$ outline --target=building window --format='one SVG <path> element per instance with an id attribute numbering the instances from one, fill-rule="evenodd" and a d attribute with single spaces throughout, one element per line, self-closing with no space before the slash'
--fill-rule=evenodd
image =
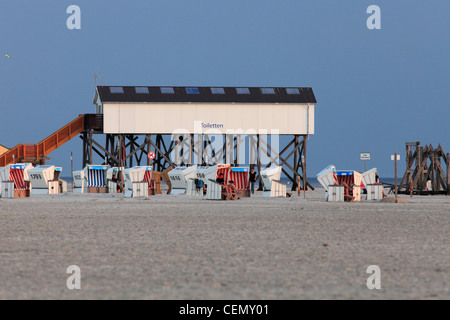
<path id="1" fill-rule="evenodd" d="M 250 94 L 249 88 L 236 88 L 237 95 L 238 94 Z"/>
<path id="2" fill-rule="evenodd" d="M 135 90 L 136 94 L 149 94 L 149 90 L 148 87 L 135 87 Z"/>
<path id="3" fill-rule="evenodd" d="M 187 88 L 185 89 L 187 94 L 198 94 L 200 93 L 198 88 Z"/>
<path id="4" fill-rule="evenodd" d="M 275 92 L 274 88 L 261 88 L 261 93 L 264 94 L 275 94 Z"/>
<path id="5" fill-rule="evenodd" d="M 172 87 L 161 87 L 161 89 L 160 89 L 162 94 L 174 94 L 174 88 Z"/>
<path id="6" fill-rule="evenodd" d="M 286 88 L 286 93 L 292 95 L 299 95 L 300 93 L 299 89 L 297 88 Z"/>
<path id="7" fill-rule="evenodd" d="M 110 87 L 110 93 L 115 94 L 123 94 L 124 92 L 123 87 Z"/>
<path id="8" fill-rule="evenodd" d="M 225 94 L 224 88 L 220 88 L 216 87 L 217 88 L 211 88 L 211 93 L 214 94 Z"/>

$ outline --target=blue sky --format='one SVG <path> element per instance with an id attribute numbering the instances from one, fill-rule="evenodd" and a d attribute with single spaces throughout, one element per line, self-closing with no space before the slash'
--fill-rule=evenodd
<path id="1" fill-rule="evenodd" d="M 205 0 L 179 1 L 130 1 L 42 0 L 38 1 L 1 1 L 0 6 L 0 95 L 1 125 L 0 143 L 10 148 L 20 143 L 36 143 L 81 113 L 93 113 L 94 73 L 103 73 L 105 85 L 156 85 L 253 86 L 309 86 L 313 88 L 318 102 L 316 109 L 316 134 L 310 137 L 308 148 L 308 176 L 314 175 L 329 164 L 335 164 L 338 168 L 362 170 L 365 164 L 359 160 L 359 152 L 372 152 L 372 158 L 367 167 L 377 167 L 383 176 L 393 176 L 393 165 L 389 156 L 398 151 L 404 160 L 405 141 L 419 141 L 423 144 L 441 144 L 446 152 L 450 152 L 450 57 L 450 1 L 317 0 L 225 1 Z M 69 173 L 71 151 L 75 152 L 75 170 L 81 166 L 82 142 L 76 138 L 50 155 L 52 163 L 64 166 Z M 370 30 L 366 27 L 367 7 L 373 4 L 381 7 L 381 30 Z M 81 7 L 81 30 L 67 30 L 67 7 L 73 4 Z M 401 160 L 399 169 L 403 173 L 405 163 Z M 5 59 L 5 53 L 17 60 Z"/>

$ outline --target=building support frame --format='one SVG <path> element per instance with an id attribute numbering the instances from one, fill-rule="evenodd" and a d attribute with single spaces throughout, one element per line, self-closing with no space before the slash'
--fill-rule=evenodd
<path id="1" fill-rule="evenodd" d="M 229 163 L 236 167 L 241 163 L 250 163 L 251 168 L 258 168 L 259 191 L 263 189 L 263 185 L 260 172 L 271 165 L 282 166 L 282 171 L 292 184 L 292 191 L 296 191 L 299 187 L 314 190 L 314 187 L 306 180 L 306 155 L 308 135 L 295 135 L 278 153 L 268 140 L 270 136 L 258 134 L 250 135 L 237 134 L 231 135 L 222 135 L 223 141 L 220 148 L 215 149 L 212 140 L 214 135 L 202 134 L 185 134 L 177 136 L 164 134 L 147 134 L 143 135 L 129 134 L 107 134 L 104 146 L 94 138 L 103 133 L 88 129 L 79 136 L 83 141 L 83 167 L 94 162 L 94 153 L 102 159 L 102 163 L 114 167 L 130 167 L 144 165 L 153 165 L 155 170 L 161 172 L 171 166 L 184 165 L 199 165 L 206 166 L 221 163 Z M 150 160 L 148 154 L 152 151 L 156 156 L 154 160 Z M 248 153 L 242 151 L 245 146 L 248 146 Z M 302 185 L 298 186 L 299 176 Z M 248 154 L 247 159 L 244 154 Z"/>

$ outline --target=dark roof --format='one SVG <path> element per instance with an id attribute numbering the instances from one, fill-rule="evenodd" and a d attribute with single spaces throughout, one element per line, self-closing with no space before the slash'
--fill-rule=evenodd
<path id="1" fill-rule="evenodd" d="M 255 103 L 286 103 L 305 104 L 310 103 L 315 104 L 316 100 L 312 88 L 288 87 L 272 87 L 248 87 L 248 94 L 238 94 L 237 89 L 242 87 L 172 87 L 122 86 L 96 86 L 102 102 L 133 103 L 157 103 L 161 102 L 166 103 Z M 168 93 L 162 94 L 161 88 L 173 88 L 173 93 Z M 211 88 L 218 92 L 223 90 L 223 94 L 213 94 Z M 288 94 L 288 92 L 297 92 L 300 94 Z"/>

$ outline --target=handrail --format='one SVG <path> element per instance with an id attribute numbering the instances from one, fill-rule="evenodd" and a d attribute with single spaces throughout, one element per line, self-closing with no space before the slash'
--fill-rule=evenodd
<path id="1" fill-rule="evenodd" d="M 40 160 L 65 143 L 85 130 L 84 121 L 85 115 L 81 115 L 37 144 L 20 144 L 0 156 L 0 168 L 19 161 L 36 162 Z"/>

